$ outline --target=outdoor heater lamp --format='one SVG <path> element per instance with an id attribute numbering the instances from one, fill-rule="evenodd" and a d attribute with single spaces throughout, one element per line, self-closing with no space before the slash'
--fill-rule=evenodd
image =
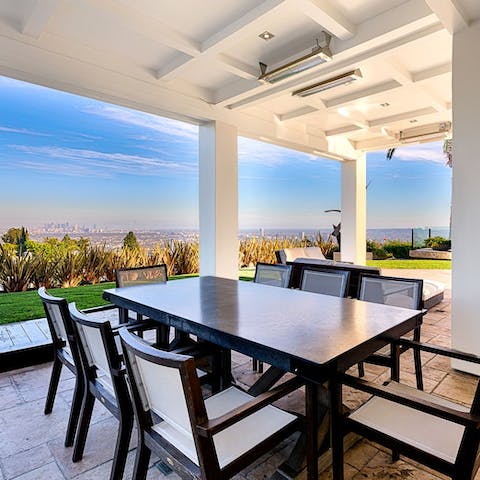
<path id="1" fill-rule="evenodd" d="M 318 44 L 308 54 L 293 60 L 268 72 L 266 63 L 259 62 L 261 74 L 258 78 L 260 80 L 269 83 L 275 83 L 305 71 L 319 65 L 332 60 L 332 54 L 329 47 L 331 36 L 324 32 L 323 31 L 325 46 L 321 46 Z"/>
<path id="2" fill-rule="evenodd" d="M 291 93 L 293 96 L 306 97 L 313 95 L 338 86 L 345 85 L 349 84 L 362 77 L 361 69 L 356 69 L 345 73 L 331 78 L 308 86 L 297 90 Z"/>

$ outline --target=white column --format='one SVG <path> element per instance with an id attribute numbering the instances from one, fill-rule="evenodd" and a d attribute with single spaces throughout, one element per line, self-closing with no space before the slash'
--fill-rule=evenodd
<path id="1" fill-rule="evenodd" d="M 199 130 L 199 212 L 200 234 L 200 272 L 201 276 L 214 275 L 234 279 L 238 279 L 238 173 L 237 128 L 221 122 L 210 122 L 201 126 Z"/>
<path id="2" fill-rule="evenodd" d="M 456 33 L 453 38 L 453 143 L 452 240 L 452 344 L 454 348 L 480 355 L 480 249 L 480 136 L 479 132 L 480 98 L 479 90 L 480 66 L 480 56 L 473 51 L 472 47 L 480 44 L 480 23 Z M 451 366 L 480 375 L 480 366 L 454 361 Z"/>
<path id="3" fill-rule="evenodd" d="M 342 163 L 341 172 L 341 187 L 342 191 L 341 202 L 341 260 L 354 262 L 356 264 L 364 265 L 366 262 L 366 154 L 361 154 L 356 161 L 346 161 Z"/>

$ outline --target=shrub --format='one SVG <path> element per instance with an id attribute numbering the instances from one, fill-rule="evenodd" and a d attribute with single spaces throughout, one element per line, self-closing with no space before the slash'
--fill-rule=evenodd
<path id="1" fill-rule="evenodd" d="M 373 258 L 375 260 L 382 260 L 393 257 L 392 256 L 392 254 L 386 251 L 380 243 L 376 241 L 371 240 L 367 240 L 367 250 L 368 252 L 372 252 Z"/>
<path id="2" fill-rule="evenodd" d="M 38 265 L 38 259 L 29 253 L 18 255 L 16 253 L 12 253 L 0 246 L 0 280 L 6 292 L 14 292 L 25 291 L 32 280 L 33 275 Z"/>
<path id="3" fill-rule="evenodd" d="M 451 249 L 451 240 L 445 238 L 440 236 L 435 236 L 437 237 L 432 237 L 425 240 L 424 243 L 424 247 L 431 248 L 434 250 L 443 250 L 443 251 Z"/>
<path id="4" fill-rule="evenodd" d="M 400 259 L 404 259 L 409 258 L 409 252 L 411 249 L 411 243 L 398 240 L 388 240 L 383 243 L 383 248 L 386 252 L 390 254 L 395 258 Z"/>

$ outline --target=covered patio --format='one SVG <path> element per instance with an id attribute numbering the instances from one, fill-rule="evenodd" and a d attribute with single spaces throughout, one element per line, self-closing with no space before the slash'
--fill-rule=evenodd
<path id="1" fill-rule="evenodd" d="M 342 260 L 365 265 L 366 239 L 366 153 L 413 143 L 441 140 L 454 133 L 452 220 L 453 262 L 451 296 L 424 317 L 423 340 L 480 355 L 478 312 L 478 261 L 475 248 L 480 231 L 476 210 L 480 197 L 477 180 L 480 166 L 475 160 L 480 144 L 476 121 L 480 107 L 480 56 L 474 53 L 480 42 L 480 5 L 477 0 L 220 0 L 165 2 L 149 0 L 31 0 L 23 2 L 8 0 L 0 3 L 0 75 L 199 125 L 200 275 L 237 278 L 238 220 L 237 136 L 256 139 L 341 162 Z M 105 478 L 112 452 L 107 449 L 89 452 L 82 463 L 72 464 L 61 439 L 71 396 L 71 378 L 63 377 L 56 412 L 45 418 L 40 413 L 49 366 L 39 366 L 0 375 L 0 478 Z M 424 360 L 425 389 L 466 404 L 471 399 L 478 370 L 457 360 L 451 363 L 426 353 Z M 364 440 L 346 455 L 346 478 L 396 478 L 405 468 L 413 478 L 442 478 L 406 461 L 391 466 L 386 453 Z M 238 478 L 265 478 L 282 462 L 284 451 L 280 448 Z M 246 386 L 253 381 L 246 356 L 235 355 L 234 374 Z M 108 431 L 110 418 L 104 411 L 95 412 L 93 429 Z M 413 362 L 402 356 L 402 378 L 411 383 Z M 382 380 L 388 373 L 380 367 L 367 367 L 367 379 Z M 151 467 L 148 478 L 162 478 L 157 467 Z"/>

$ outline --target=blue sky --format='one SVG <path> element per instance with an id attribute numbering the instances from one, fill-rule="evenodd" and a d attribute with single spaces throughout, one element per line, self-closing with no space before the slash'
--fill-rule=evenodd
<path id="1" fill-rule="evenodd" d="M 0 197 L 3 207 L 0 214 L 0 228 L 16 225 L 40 226 L 48 222 L 65 222 L 112 227 L 149 228 L 194 228 L 198 226 L 198 130 L 195 126 L 0 77 Z M 324 209 L 340 208 L 340 163 L 239 137 L 239 219 L 241 228 L 325 228 L 338 218 L 333 214 L 325 214 Z M 369 228 L 448 225 L 451 188 L 451 169 L 445 166 L 441 143 L 401 147 L 391 161 L 385 160 L 385 152 L 370 153 L 367 160 L 367 176 L 370 183 L 367 193 Z"/>

